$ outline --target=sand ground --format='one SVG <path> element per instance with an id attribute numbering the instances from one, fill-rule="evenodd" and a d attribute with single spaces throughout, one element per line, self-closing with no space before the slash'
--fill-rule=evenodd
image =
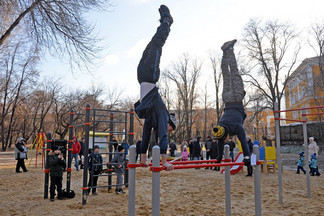
<path id="1" fill-rule="evenodd" d="M 100 189 L 97 196 L 89 195 L 86 206 L 81 204 L 81 192 L 83 171 L 77 172 L 73 167 L 71 188 L 76 192 L 76 197 L 72 199 L 50 201 L 44 198 L 44 173 L 41 168 L 29 167 L 29 172 L 16 174 L 14 169 L 16 161 L 12 160 L 0 160 L 0 215 L 100 215 L 119 216 L 128 214 L 128 191 L 126 187 L 126 194 L 107 193 L 107 189 Z M 225 177 L 219 172 L 202 169 L 189 169 L 166 172 L 161 172 L 161 214 L 166 216 L 173 215 L 225 215 Z M 324 215 L 324 175 L 318 176 L 311 176 L 311 197 L 307 199 L 306 176 L 302 174 L 298 175 L 294 171 L 284 170 L 283 177 L 283 204 L 278 203 L 278 178 L 277 173 L 261 173 L 261 195 L 262 215 Z M 247 168 L 244 168 L 244 172 L 231 176 L 231 201 L 232 215 L 254 215 L 254 183 L 253 178 L 245 176 Z M 138 168 L 136 172 L 136 215 L 151 215 L 152 173 L 146 168 Z M 101 177 L 98 185 L 108 185 L 107 177 Z M 63 189 L 66 185 L 66 180 L 64 176 Z M 1 159 L 5 157 L 0 154 Z"/>

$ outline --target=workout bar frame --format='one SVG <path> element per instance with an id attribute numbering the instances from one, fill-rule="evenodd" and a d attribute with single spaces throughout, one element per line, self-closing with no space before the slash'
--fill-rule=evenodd
<path id="1" fill-rule="evenodd" d="M 315 107 L 301 108 L 296 109 L 282 110 L 275 109 L 274 113 L 287 112 L 294 111 L 298 111 L 312 109 L 320 109 L 324 108 L 324 106 L 317 106 Z"/>
<path id="2" fill-rule="evenodd" d="M 160 150 L 159 146 L 155 145 L 152 150 L 152 158 L 153 162 L 150 168 L 152 172 L 152 216 L 160 216 L 160 171 L 166 169 L 160 166 Z M 129 172 L 129 185 L 128 216 L 135 216 L 135 196 L 136 174 L 136 167 L 144 167 L 139 164 L 136 164 L 136 147 L 132 145 L 129 149 L 129 155 L 130 163 L 128 164 Z M 256 144 L 253 148 L 253 153 L 256 158 L 256 165 L 253 165 L 255 170 L 254 175 L 254 183 L 255 205 L 255 216 L 261 216 L 261 198 L 260 175 L 259 148 Z M 204 167 L 219 166 L 225 166 L 225 185 L 226 201 L 225 199 L 226 207 L 226 216 L 231 216 L 231 204 L 230 181 L 230 166 L 234 164 L 243 165 L 244 163 L 236 162 L 238 163 L 232 163 L 228 162 L 223 164 L 217 164 L 187 165 L 187 169 L 188 168 Z M 229 146 L 225 144 L 225 159 L 230 159 L 229 150 Z M 173 167 L 176 169 L 184 169 L 186 166 L 181 166 L 177 165 Z M 200 162 L 198 161 L 194 161 L 195 163 Z"/>

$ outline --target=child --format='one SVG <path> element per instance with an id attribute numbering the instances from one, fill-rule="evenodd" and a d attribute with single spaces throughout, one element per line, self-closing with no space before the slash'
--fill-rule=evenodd
<path id="1" fill-rule="evenodd" d="M 182 157 L 182 161 L 187 161 L 188 160 L 188 156 L 189 154 L 187 148 L 187 146 L 185 145 L 183 146 Z"/>
<path id="2" fill-rule="evenodd" d="M 310 172 L 313 177 L 314 175 L 315 174 L 318 176 L 320 176 L 320 173 L 319 172 L 317 163 L 318 161 L 316 157 L 316 154 L 315 153 L 311 155 L 311 160 L 309 164 L 310 166 Z"/>
<path id="3" fill-rule="evenodd" d="M 118 151 L 115 152 L 115 155 L 111 162 L 112 163 L 113 163 L 115 169 L 114 170 L 117 175 L 117 180 L 115 193 L 117 194 L 122 193 L 126 193 L 122 190 L 123 180 L 124 169 L 125 159 L 125 155 L 124 153 L 125 151 L 123 146 L 118 146 Z"/>
<path id="4" fill-rule="evenodd" d="M 299 154 L 299 158 L 297 162 L 297 170 L 296 174 L 300 174 L 300 170 L 302 170 L 305 175 L 306 173 L 306 172 L 303 167 L 304 165 L 304 152 L 300 152 Z"/>
<path id="5" fill-rule="evenodd" d="M 55 188 L 57 189 L 58 195 L 58 199 L 62 200 L 63 199 L 64 199 L 62 188 L 62 181 L 63 171 L 64 171 L 66 167 L 66 163 L 61 152 L 58 148 L 58 146 L 54 146 L 52 151 L 49 154 L 49 158 L 50 178 L 51 182 L 50 187 L 50 201 L 54 201 L 55 192 Z"/>
<path id="6" fill-rule="evenodd" d="M 100 146 L 96 145 L 94 147 L 94 152 L 92 152 L 89 156 L 89 174 L 90 174 L 88 186 L 89 187 L 88 191 L 88 195 L 89 194 L 92 187 L 92 195 L 97 195 L 96 190 L 97 183 L 100 172 L 101 174 L 102 169 L 102 165 L 103 161 L 102 156 L 99 152 L 99 147 Z"/>

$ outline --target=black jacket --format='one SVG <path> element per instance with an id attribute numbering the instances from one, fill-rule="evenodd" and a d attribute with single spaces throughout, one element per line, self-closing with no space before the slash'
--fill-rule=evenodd
<path id="1" fill-rule="evenodd" d="M 211 147 L 212 145 L 210 153 L 211 159 L 217 159 L 218 155 L 218 141 L 214 142 L 212 142 Z"/>
<path id="2" fill-rule="evenodd" d="M 193 144 L 193 156 L 195 157 L 199 157 L 200 159 L 201 150 L 200 143 L 198 141 L 194 141 Z"/>
<path id="3" fill-rule="evenodd" d="M 63 175 L 63 171 L 64 171 L 66 167 L 66 163 L 65 160 L 61 160 L 58 156 L 57 154 L 53 154 L 49 156 L 49 162 L 50 172 L 50 176 L 57 177 L 61 177 Z"/>

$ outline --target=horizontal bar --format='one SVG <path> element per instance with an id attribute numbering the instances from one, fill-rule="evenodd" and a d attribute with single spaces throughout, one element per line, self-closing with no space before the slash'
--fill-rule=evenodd
<path id="1" fill-rule="evenodd" d="M 244 165 L 244 162 L 232 162 L 230 163 L 222 163 L 206 164 L 201 164 L 185 165 L 178 165 L 174 166 L 174 169 L 184 169 L 197 168 L 214 167 L 230 166 L 239 165 Z M 163 170 L 165 170 L 168 168 L 164 167 L 163 166 Z"/>
<path id="2" fill-rule="evenodd" d="M 74 113 L 74 115 L 87 115 L 84 113 Z"/>
<path id="3" fill-rule="evenodd" d="M 297 111 L 304 110 L 313 109 L 317 109 L 324 108 L 324 106 L 319 106 L 315 107 L 311 107 L 305 108 L 291 109 L 287 110 L 273 111 L 276 113 L 284 112 Z"/>
<path id="4" fill-rule="evenodd" d="M 113 110 L 99 109 L 95 108 L 97 109 L 91 109 L 97 111 L 102 111 L 114 113 L 129 113 L 129 111 L 125 111 Z"/>
<path id="5" fill-rule="evenodd" d="M 82 124 L 74 124 L 72 125 L 73 127 L 84 126 L 84 123 L 80 123 Z"/>
<path id="6" fill-rule="evenodd" d="M 303 120 L 299 120 L 289 119 L 275 118 L 273 119 L 278 120 L 283 120 L 287 121 L 300 122 L 306 123 L 308 121 Z"/>
<path id="7" fill-rule="evenodd" d="M 216 159 L 212 159 L 214 160 L 198 160 L 194 161 L 196 160 L 192 161 L 179 161 L 169 162 L 169 163 L 174 165 L 181 164 L 190 164 L 205 163 L 218 163 L 218 160 Z M 223 159 L 222 162 L 231 162 L 231 159 Z"/>
<path id="8" fill-rule="evenodd" d="M 324 112 L 320 113 L 314 113 L 306 114 L 302 114 L 302 116 L 306 116 L 315 115 L 323 115 L 324 113 Z"/>

